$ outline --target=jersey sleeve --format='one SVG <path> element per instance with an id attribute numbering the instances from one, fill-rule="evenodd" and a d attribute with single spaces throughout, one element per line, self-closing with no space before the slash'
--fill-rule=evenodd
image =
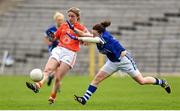
<path id="1" fill-rule="evenodd" d="M 82 31 L 86 33 L 90 31 L 86 28 L 86 27 L 82 25 Z"/>
<path id="2" fill-rule="evenodd" d="M 79 24 L 79 23 L 75 25 L 75 29 L 76 28 L 84 32 L 89 32 L 85 26 L 81 24 Z"/>
<path id="3" fill-rule="evenodd" d="M 54 34 L 57 30 L 56 26 L 52 26 L 46 30 L 44 34 L 46 38 L 47 37 L 49 40 L 50 41 L 52 41 L 54 37 Z"/>
<path id="4" fill-rule="evenodd" d="M 50 36 L 48 34 L 48 30 L 50 29 L 46 29 L 44 33 L 44 36 L 46 37 Z"/>
<path id="5" fill-rule="evenodd" d="M 46 32 L 44 32 L 44 37 L 47 38 L 48 38 L 48 36 Z"/>

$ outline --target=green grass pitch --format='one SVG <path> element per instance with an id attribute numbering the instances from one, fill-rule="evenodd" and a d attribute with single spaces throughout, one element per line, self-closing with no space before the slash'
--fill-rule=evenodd
<path id="1" fill-rule="evenodd" d="M 38 94 L 33 93 L 33 92 L 26 88 L 25 83 L 26 81 L 30 81 L 29 76 L 0 76 L 0 110 L 132 110 L 130 109 L 139 110 L 149 110 L 153 109 L 162 110 L 169 110 L 180 109 L 180 77 L 167 77 L 169 76 L 163 77 L 171 83 L 172 93 L 168 95 L 160 86 L 148 85 L 141 86 L 134 81 L 129 77 L 111 77 L 104 81 L 98 88 L 96 92 L 88 102 L 85 106 L 83 106 L 75 101 L 74 100 L 73 95 L 75 94 L 79 95 L 83 95 L 87 88 L 90 82 L 89 76 L 66 76 L 62 82 L 62 86 L 61 91 L 57 96 L 58 96 L 56 101 L 54 105 L 49 105 L 47 101 L 52 87 L 53 86 L 49 87 L 45 84 Z"/>

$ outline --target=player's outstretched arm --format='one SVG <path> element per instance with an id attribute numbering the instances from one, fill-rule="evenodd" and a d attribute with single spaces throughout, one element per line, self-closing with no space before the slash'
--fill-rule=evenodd
<path id="1" fill-rule="evenodd" d="M 79 37 L 78 40 L 80 40 L 84 42 L 95 43 L 99 43 L 104 44 L 106 42 L 102 41 L 99 37 Z"/>
<path id="2" fill-rule="evenodd" d="M 95 43 L 99 43 L 104 44 L 106 42 L 102 41 L 99 37 L 82 37 L 76 38 L 78 37 L 73 36 L 70 34 L 66 33 L 71 39 L 76 40 L 83 41 L 84 42 Z"/>

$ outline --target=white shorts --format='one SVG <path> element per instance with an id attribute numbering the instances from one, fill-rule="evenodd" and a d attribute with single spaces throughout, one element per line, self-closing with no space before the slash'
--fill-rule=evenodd
<path id="1" fill-rule="evenodd" d="M 63 62 L 67 64 L 68 64 L 72 69 L 74 65 L 76 60 L 77 53 L 68 49 L 63 47 L 58 46 L 52 50 L 51 55 L 49 59 L 53 58 L 57 60 L 59 62 Z"/>
<path id="2" fill-rule="evenodd" d="M 138 68 L 137 68 L 136 64 L 130 54 L 126 54 L 125 56 L 121 58 L 120 62 L 111 62 L 108 58 L 108 60 L 105 64 L 100 70 L 106 72 L 108 74 L 114 74 L 112 73 L 119 71 L 117 70 L 122 70 L 120 71 L 128 73 L 131 77 L 135 77 L 139 72 Z"/>

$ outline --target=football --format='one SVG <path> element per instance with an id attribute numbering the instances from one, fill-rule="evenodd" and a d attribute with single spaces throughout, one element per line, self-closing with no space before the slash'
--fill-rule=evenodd
<path id="1" fill-rule="evenodd" d="M 42 80 L 43 78 L 43 73 L 41 69 L 36 68 L 32 70 L 31 69 L 30 76 L 31 80 L 35 81 L 33 82 L 38 82 Z"/>

